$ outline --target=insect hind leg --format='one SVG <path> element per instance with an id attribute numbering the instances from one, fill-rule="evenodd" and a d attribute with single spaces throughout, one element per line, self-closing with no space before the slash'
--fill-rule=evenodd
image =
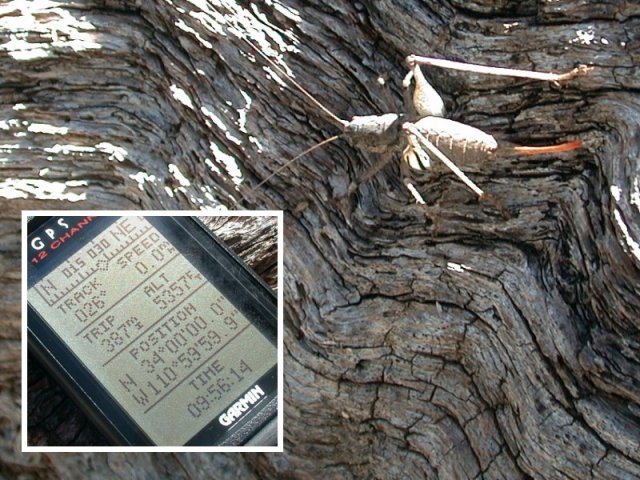
<path id="1" fill-rule="evenodd" d="M 471 190 L 481 199 L 485 196 L 485 192 L 479 187 L 452 161 L 437 148 L 414 124 L 407 122 L 402 126 L 407 135 L 409 146 L 413 151 L 409 152 L 408 155 L 412 155 L 421 162 L 424 157 L 428 158 L 432 156 L 440 160 Z M 425 148 L 428 152 L 423 152 Z M 411 161 L 408 157 L 406 161 Z"/>
<path id="2" fill-rule="evenodd" d="M 409 164 L 403 161 L 401 164 L 401 171 L 402 179 L 403 183 L 407 189 L 413 196 L 417 204 L 422 205 L 426 205 L 426 203 L 422 196 L 411 182 L 410 168 Z"/>
<path id="3" fill-rule="evenodd" d="M 479 187 L 452 161 L 433 144 L 414 124 L 408 122 L 403 125 L 403 129 L 407 135 L 408 146 L 403 153 L 404 160 L 403 164 L 423 171 L 425 163 L 428 165 L 429 160 L 437 158 L 441 161 L 471 190 L 478 195 L 479 200 L 484 201 L 494 206 L 501 214 L 506 219 L 512 218 L 507 209 L 493 196 L 485 192 Z M 418 203 L 424 203 L 424 201 L 411 184 L 405 183 L 408 188 Z"/>

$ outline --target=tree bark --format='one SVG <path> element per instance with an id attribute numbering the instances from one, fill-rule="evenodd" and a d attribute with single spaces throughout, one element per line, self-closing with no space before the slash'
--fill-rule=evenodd
<path id="1" fill-rule="evenodd" d="M 3 305 L 6 315 L 2 352 L 3 472 L 71 471 L 75 476 L 94 469 L 106 479 L 135 463 L 137 475 L 205 478 L 210 470 L 278 478 L 640 478 L 640 292 L 640 162 L 638 81 L 640 8 L 631 2 L 456 1 L 304 2 L 128 2 L 74 1 L 56 6 L 8 2 L 2 7 L 2 153 L 0 193 L 6 213 L 2 227 Z M 285 449 L 282 454 L 153 456 L 147 454 L 11 456 L 19 426 L 19 210 L 27 208 L 195 208 L 215 207 L 284 209 L 285 213 Z M 432 173 L 412 178 L 428 205 L 416 205 L 402 184 L 398 160 L 347 196 L 348 184 L 377 160 L 341 140 L 314 152 L 253 190 L 254 186 L 307 146 L 341 132 L 329 117 L 297 91 L 287 88 L 245 39 L 272 58 L 339 118 L 401 111 L 403 58 L 412 53 L 536 71 L 564 71 L 583 63 L 596 66 L 589 75 L 558 85 L 425 68 L 426 73 L 444 98 L 450 117 L 488 131 L 501 141 L 540 145 L 581 137 L 586 147 L 578 152 L 532 158 L 498 157 L 483 165 L 458 165 L 509 211 L 506 219 L 492 205 L 481 203 L 450 174 Z"/>

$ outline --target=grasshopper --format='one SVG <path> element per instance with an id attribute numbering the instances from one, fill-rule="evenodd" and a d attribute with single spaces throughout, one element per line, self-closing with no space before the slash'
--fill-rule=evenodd
<path id="1" fill-rule="evenodd" d="M 327 108 L 252 43 L 248 42 L 274 69 L 331 118 L 342 130 L 342 134 L 331 137 L 309 148 L 290 160 L 259 183 L 254 189 L 258 188 L 303 156 L 343 136 L 354 146 L 363 150 L 383 154 L 383 158 L 348 186 L 348 195 L 353 194 L 360 185 L 374 176 L 393 158 L 393 153 L 398 146 L 404 145 L 402 153 L 403 167 L 421 171 L 431 168 L 431 160 L 440 160 L 481 200 L 488 200 L 509 216 L 495 200 L 478 186 L 452 161 L 451 157 L 463 163 L 467 161 L 485 161 L 497 154 L 516 154 L 525 155 L 564 152 L 581 148 L 582 142 L 578 139 L 559 144 L 538 147 L 520 146 L 499 146 L 494 137 L 472 126 L 445 118 L 444 101 L 423 75 L 420 64 L 486 74 L 517 77 L 556 82 L 564 81 L 589 72 L 592 68 L 582 65 L 566 73 L 559 74 L 510 69 L 411 55 L 405 59 L 409 71 L 403 81 L 404 96 L 409 112 L 403 114 L 389 113 L 381 115 L 355 116 L 349 121 L 340 118 Z M 405 185 L 419 204 L 425 204 L 423 198 L 409 181 L 405 180 Z M 408 175 L 402 174 L 406 180 Z"/>

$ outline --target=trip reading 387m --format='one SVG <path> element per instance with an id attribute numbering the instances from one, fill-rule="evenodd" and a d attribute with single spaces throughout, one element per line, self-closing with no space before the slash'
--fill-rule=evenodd
<path id="1" fill-rule="evenodd" d="M 246 317 L 213 285 L 150 223 L 142 217 L 121 217 L 28 290 L 28 301 L 67 345 L 157 445 L 182 445 L 214 419 L 232 402 L 248 389 L 276 363 L 276 349 Z"/>

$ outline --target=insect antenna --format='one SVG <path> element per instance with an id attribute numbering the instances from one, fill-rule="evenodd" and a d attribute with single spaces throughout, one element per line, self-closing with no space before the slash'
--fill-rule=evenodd
<path id="1" fill-rule="evenodd" d="M 243 39 L 249 44 L 251 48 L 257 52 L 274 70 L 285 78 L 303 94 L 315 105 L 319 108 L 337 124 L 342 127 L 344 127 L 349 123 L 345 120 L 341 119 L 319 101 L 292 77 L 283 69 L 279 66 L 255 45 L 247 39 Z"/>
<path id="2" fill-rule="evenodd" d="M 348 125 L 347 121 L 340 118 L 319 101 L 283 69 L 279 66 L 270 58 L 248 39 L 244 38 L 251 48 L 255 51 L 279 74 L 284 78 L 309 100 L 320 109 L 335 123 L 343 129 Z M 320 142 L 308 148 L 288 161 L 257 184 L 252 190 L 256 190 L 282 171 L 302 157 L 317 149 L 322 147 L 338 139 L 342 135 L 335 135 Z"/>
<path id="3" fill-rule="evenodd" d="M 312 146 L 289 160 L 283 165 L 277 169 L 257 184 L 256 186 L 252 188 L 252 191 L 257 189 L 263 185 L 267 182 L 273 177 L 277 175 L 282 171 L 287 168 L 297 160 L 318 148 L 320 148 L 340 138 L 342 135 L 335 135 L 320 142 Z"/>

